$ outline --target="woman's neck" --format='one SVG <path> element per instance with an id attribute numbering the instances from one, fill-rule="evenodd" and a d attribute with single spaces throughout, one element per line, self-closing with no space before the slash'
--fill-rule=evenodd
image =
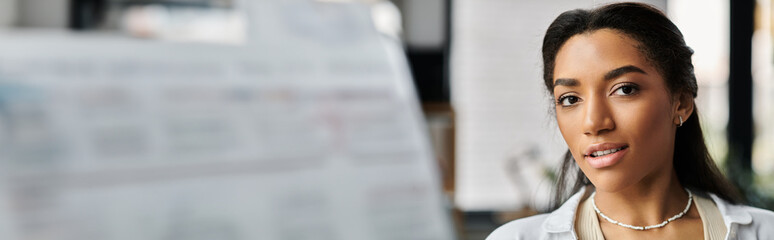
<path id="1" fill-rule="evenodd" d="M 662 176 L 658 177 L 647 177 L 638 183 L 620 190 L 612 191 L 607 191 L 598 189 L 594 199 L 599 209 L 609 217 L 617 221 L 637 226 L 642 226 L 658 224 L 680 212 L 684 209 L 688 200 L 688 196 L 684 189 L 678 181 L 676 173 L 672 170 L 666 177 Z"/>

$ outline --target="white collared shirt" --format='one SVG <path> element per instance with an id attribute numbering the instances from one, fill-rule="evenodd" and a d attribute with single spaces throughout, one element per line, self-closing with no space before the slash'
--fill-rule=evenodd
<path id="1" fill-rule="evenodd" d="M 491 233 L 485 240 L 503 240 L 540 239 L 544 240 L 565 239 L 577 239 L 574 228 L 576 211 L 585 189 L 581 189 L 556 210 L 550 213 L 542 214 L 512 221 L 501 226 Z M 767 210 L 741 205 L 734 205 L 710 193 L 708 194 L 715 203 L 723 217 L 727 230 L 726 240 L 743 239 L 774 239 L 774 212 Z"/>

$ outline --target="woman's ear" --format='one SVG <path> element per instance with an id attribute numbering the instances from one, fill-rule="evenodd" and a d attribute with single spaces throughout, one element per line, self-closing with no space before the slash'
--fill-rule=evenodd
<path id="1" fill-rule="evenodd" d="M 676 125 L 681 126 L 683 122 L 687 121 L 692 114 L 694 109 L 694 104 L 695 104 L 693 96 L 690 94 L 685 93 L 681 93 L 676 96 L 676 100 L 674 106 L 674 111 L 675 115 L 673 121 Z"/>

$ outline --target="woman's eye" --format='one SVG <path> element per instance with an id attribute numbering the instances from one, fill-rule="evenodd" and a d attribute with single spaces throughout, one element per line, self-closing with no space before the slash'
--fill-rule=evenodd
<path id="1" fill-rule="evenodd" d="M 561 97 L 560 97 L 559 101 L 558 101 L 561 106 L 566 107 L 571 106 L 578 102 L 579 100 L 579 98 L 575 96 L 563 96 Z"/>
<path id="2" fill-rule="evenodd" d="M 614 94 L 619 95 L 625 95 L 623 96 L 633 95 L 637 93 L 639 89 L 638 88 L 637 86 L 629 85 L 625 85 L 620 87 L 614 92 Z"/>

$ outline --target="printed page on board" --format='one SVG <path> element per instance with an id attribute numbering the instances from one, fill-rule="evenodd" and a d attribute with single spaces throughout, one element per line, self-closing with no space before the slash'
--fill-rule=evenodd
<path id="1" fill-rule="evenodd" d="M 455 239 L 452 226 L 420 110 L 400 44 L 374 31 L 367 6 L 357 3 L 269 0 L 243 2 L 249 20 L 247 41 L 241 45 L 155 41 L 103 34 L 32 31 L 7 32 L 0 37 L 0 239 L 37 240 L 99 240 L 292 239 Z"/>

